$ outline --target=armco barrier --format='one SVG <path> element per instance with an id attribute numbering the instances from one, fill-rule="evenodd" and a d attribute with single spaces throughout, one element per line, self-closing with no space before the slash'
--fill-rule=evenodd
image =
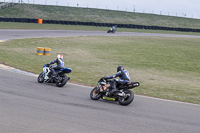
<path id="1" fill-rule="evenodd" d="M 160 30 L 176 31 L 189 32 L 200 32 L 200 29 L 185 28 L 171 27 L 154 26 L 139 25 L 131 24 L 122 24 L 108 23 L 104 23 L 88 22 L 72 21 L 68 21 L 48 20 L 43 20 L 43 24 L 55 24 L 72 25 L 81 25 L 94 26 L 111 27 L 115 25 L 117 25 L 118 28 L 126 28 L 139 29 L 143 29 Z M 0 22 L 14 22 L 31 23 L 38 23 L 38 19 L 30 18 L 8 18 L 0 17 Z"/>

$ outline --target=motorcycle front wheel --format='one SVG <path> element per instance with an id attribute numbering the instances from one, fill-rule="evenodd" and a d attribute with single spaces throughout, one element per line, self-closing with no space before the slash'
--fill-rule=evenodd
<path id="1" fill-rule="evenodd" d="M 38 83 L 43 83 L 44 81 L 44 73 L 42 72 L 38 77 Z"/>
<path id="2" fill-rule="evenodd" d="M 100 88 L 96 86 L 95 89 L 94 87 L 90 93 L 90 98 L 93 100 L 97 100 L 101 98 L 101 94 L 99 89 Z"/>
<path id="3" fill-rule="evenodd" d="M 134 99 L 134 93 L 132 91 L 128 90 L 124 90 L 125 96 L 120 96 L 118 99 L 118 101 L 120 105 L 124 105 L 125 106 L 130 104 Z"/>

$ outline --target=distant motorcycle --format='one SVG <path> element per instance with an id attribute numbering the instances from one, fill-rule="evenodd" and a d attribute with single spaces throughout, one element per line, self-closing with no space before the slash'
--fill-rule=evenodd
<path id="1" fill-rule="evenodd" d="M 114 31 L 111 27 L 107 32 L 108 33 L 115 33 L 115 29 Z"/>
<path id="2" fill-rule="evenodd" d="M 116 25 L 112 27 L 106 32 L 109 33 L 115 33 L 116 31 L 117 25 Z"/>
<path id="3" fill-rule="evenodd" d="M 70 78 L 68 77 L 67 76 L 65 73 L 69 73 L 73 70 L 69 68 L 63 68 L 59 70 L 55 70 L 56 74 L 56 76 L 52 77 L 51 76 L 51 70 L 54 65 L 45 64 L 43 67 L 43 71 L 38 77 L 38 82 L 41 83 L 45 82 L 50 83 L 55 83 L 57 87 L 63 87 L 67 82 Z"/>
<path id="4" fill-rule="evenodd" d="M 134 94 L 130 89 L 140 86 L 140 83 L 138 82 L 131 82 L 125 83 L 125 84 L 121 86 L 117 86 L 117 91 L 113 92 L 115 93 L 110 93 L 110 92 L 112 88 L 112 84 L 113 80 L 107 79 L 106 80 L 103 76 L 98 82 L 97 86 L 91 90 L 90 94 L 90 98 L 93 100 L 99 100 L 101 98 L 105 100 L 118 101 L 120 105 L 124 105 L 125 106 L 130 104 L 134 99 Z"/>

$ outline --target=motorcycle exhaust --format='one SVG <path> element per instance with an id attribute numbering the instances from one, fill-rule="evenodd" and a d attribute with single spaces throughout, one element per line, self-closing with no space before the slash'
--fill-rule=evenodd
<path id="1" fill-rule="evenodd" d="M 134 88 L 140 86 L 140 83 L 138 82 L 132 82 L 127 84 L 128 89 Z"/>

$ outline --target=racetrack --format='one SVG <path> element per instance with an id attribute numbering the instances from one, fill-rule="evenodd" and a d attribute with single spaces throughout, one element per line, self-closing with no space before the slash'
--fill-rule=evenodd
<path id="1" fill-rule="evenodd" d="M 136 96 L 134 102 L 128 106 L 122 106 L 115 102 L 110 102 L 101 100 L 97 101 L 94 101 L 89 98 L 89 94 L 92 88 L 72 84 L 68 84 L 62 88 L 59 88 L 52 84 L 41 84 L 37 83 L 37 77 L 26 73 L 25 74 L 12 69 L 0 68 L 0 74 L 1 72 L 0 81 L 1 86 L 0 93 L 0 114 L 1 118 L 0 125 L 0 131 L 3 133 L 63 133 L 69 132 L 70 133 L 76 133 L 80 132 L 85 133 L 119 133 L 123 132 L 130 133 L 167 133 L 171 132 L 176 133 L 186 133 L 190 132 L 195 133 L 199 133 L 200 129 L 200 117 L 199 113 L 200 109 L 199 105 L 181 103 L 179 102 L 168 101 L 156 99 L 140 96 Z"/>
<path id="2" fill-rule="evenodd" d="M 152 98 L 136 95 L 133 103 L 128 106 L 122 106 L 117 103 L 102 100 L 94 101 L 89 98 L 89 94 L 92 88 L 68 83 L 64 88 L 59 88 L 51 84 L 41 84 L 37 83 L 37 76 L 17 70 L 8 68 L 0 67 L 0 132 L 5 133 L 80 133 L 78 132 L 87 133 L 120 133 L 124 132 L 129 133 L 170 133 L 168 132 L 177 133 L 200 133 L 200 114 L 199 116 L 200 109 L 200 105 L 190 104 Z M 108 34 L 104 32 L 92 31 L 78 31 L 34 30 L 0 30 L 0 40 L 6 40 L 22 38 L 44 37 L 63 36 L 83 36 L 110 35 L 114 36 L 121 35 L 145 35 L 145 33 L 124 33 Z M 171 36 L 186 37 L 181 35 L 169 35 Z M 197 37 L 195 36 L 186 36 L 189 37 Z M 166 36 L 164 33 L 160 35 Z"/>
<path id="3" fill-rule="evenodd" d="M 153 33 L 145 33 L 127 32 L 117 32 L 113 34 L 114 33 L 106 33 L 106 31 L 84 31 L 66 30 L 8 30 L 0 29 L 0 40 L 2 40 L 6 41 L 12 39 L 30 38 L 48 37 L 59 37 L 76 36 L 154 36 L 171 37 L 176 37 L 193 38 L 200 38 L 200 36 L 188 35 L 167 34 Z"/>

